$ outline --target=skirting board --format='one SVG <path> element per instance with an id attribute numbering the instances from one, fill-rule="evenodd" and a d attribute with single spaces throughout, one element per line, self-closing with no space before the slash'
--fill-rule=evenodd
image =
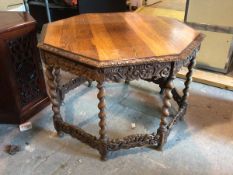
<path id="1" fill-rule="evenodd" d="M 194 69 L 193 74 L 193 81 L 205 84 L 212 86 L 213 86 L 233 91 L 233 77 L 229 77 L 225 75 L 221 74 L 214 73 L 200 70 Z M 177 77 L 184 79 L 187 72 L 187 68 L 182 68 L 181 71 L 178 72 Z"/>

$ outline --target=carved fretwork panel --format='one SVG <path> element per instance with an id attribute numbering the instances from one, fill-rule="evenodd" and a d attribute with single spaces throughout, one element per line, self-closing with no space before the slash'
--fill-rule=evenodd
<path id="1" fill-rule="evenodd" d="M 41 70 L 41 64 L 37 57 L 38 57 L 38 53 L 35 47 L 36 43 L 36 36 L 34 33 L 30 33 L 29 35 L 16 38 L 12 40 L 7 41 L 11 56 L 12 68 L 15 75 L 17 86 L 20 96 L 20 106 L 23 107 L 32 101 L 43 95 L 44 91 L 43 93 L 40 86 L 40 78 L 38 68 L 39 65 L 39 70 Z"/>
<path id="2" fill-rule="evenodd" d="M 171 63 L 167 62 L 165 63 L 161 63 L 155 62 L 157 63 L 154 63 L 138 65 L 127 66 L 123 67 L 107 68 L 104 69 L 105 79 L 108 80 L 115 82 L 118 82 L 122 80 L 128 80 L 128 81 L 140 79 L 152 79 L 156 80 L 163 77 L 168 77 L 171 69 Z"/>

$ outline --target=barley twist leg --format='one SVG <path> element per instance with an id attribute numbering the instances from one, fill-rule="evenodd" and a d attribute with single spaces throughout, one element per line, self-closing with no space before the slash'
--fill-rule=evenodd
<path id="1" fill-rule="evenodd" d="M 189 65 L 188 66 L 188 71 L 186 75 L 186 80 L 184 84 L 185 84 L 185 87 L 183 91 L 182 103 L 187 103 L 187 99 L 189 95 L 189 88 L 192 81 L 193 67 L 195 66 L 196 62 L 195 58 L 191 60 Z"/>
<path id="2" fill-rule="evenodd" d="M 167 127 L 168 121 L 167 123 L 167 118 L 169 115 L 169 109 L 171 106 L 171 105 L 170 101 L 173 97 L 171 92 L 174 86 L 173 85 L 173 81 L 175 77 L 176 76 L 172 76 L 168 81 L 166 84 L 164 91 L 163 101 L 162 112 L 160 123 L 160 128 L 159 126 L 158 132 L 160 136 L 159 142 L 158 145 L 158 149 L 161 150 L 162 150 L 163 146 L 166 142 L 167 136 L 168 130 L 167 132 Z"/>
<path id="3" fill-rule="evenodd" d="M 62 104 L 62 103 L 64 99 L 64 95 L 62 91 L 61 82 L 60 68 L 56 67 L 55 66 L 54 71 L 55 80 L 57 87 L 57 89 L 56 89 L 60 104 Z"/>
<path id="4" fill-rule="evenodd" d="M 105 104 L 105 93 L 104 86 L 103 82 L 98 81 L 97 83 L 97 87 L 99 90 L 97 97 L 99 100 L 98 106 L 99 110 L 99 114 L 98 115 L 100 120 L 99 123 L 100 130 L 99 131 L 99 135 L 100 135 L 99 139 L 101 144 L 100 145 L 99 151 L 101 155 L 101 159 L 104 160 L 106 160 L 107 155 L 106 138 L 106 121 Z"/>
<path id="5" fill-rule="evenodd" d="M 46 66 L 46 76 L 48 81 L 48 85 L 50 97 L 50 100 L 52 104 L 52 109 L 54 114 L 53 117 L 54 127 L 57 132 L 58 136 L 62 136 L 62 133 L 59 127 L 59 122 L 62 122 L 62 118 L 60 112 L 60 104 L 59 97 L 57 93 L 57 83 L 55 82 L 59 81 L 59 79 L 57 80 L 56 74 L 58 74 L 54 72 L 53 74 L 54 68 L 50 66 Z"/>
<path id="6" fill-rule="evenodd" d="M 185 88 L 183 90 L 183 94 L 181 102 L 181 106 L 186 105 L 187 105 L 187 100 L 189 95 L 189 91 L 190 85 L 192 81 L 193 67 L 194 67 L 196 63 L 196 59 L 195 58 L 191 59 L 191 60 L 188 66 L 188 71 L 186 75 L 186 80 L 184 84 L 185 84 Z M 179 119 L 183 120 L 183 116 Z"/>

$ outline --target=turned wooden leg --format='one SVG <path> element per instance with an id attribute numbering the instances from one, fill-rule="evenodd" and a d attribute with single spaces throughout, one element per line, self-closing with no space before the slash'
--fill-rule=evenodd
<path id="1" fill-rule="evenodd" d="M 169 115 L 169 109 L 171 106 L 170 100 L 173 98 L 171 97 L 173 97 L 171 92 L 174 86 L 173 85 L 173 81 L 175 77 L 176 76 L 172 76 L 168 81 L 165 87 L 164 92 L 165 90 L 163 100 L 162 113 L 161 117 L 160 126 L 158 130 L 160 137 L 158 145 L 158 149 L 161 150 L 162 150 L 163 146 L 166 142 L 167 136 L 167 119 L 166 119 Z"/>
<path id="2" fill-rule="evenodd" d="M 62 103 L 64 99 L 64 95 L 62 91 L 61 85 L 61 81 L 60 68 L 56 67 L 55 69 L 54 67 L 54 71 L 55 81 L 57 86 L 56 90 L 58 97 L 60 105 L 61 103 L 62 105 Z"/>
<path id="3" fill-rule="evenodd" d="M 187 99 L 189 95 L 189 90 L 190 84 L 192 81 L 193 67 L 194 67 L 196 63 L 196 59 L 194 57 L 192 60 L 191 58 L 190 64 L 188 66 L 188 71 L 186 75 L 186 79 L 185 84 L 184 82 L 185 88 L 183 90 L 183 94 L 181 102 L 181 106 L 183 105 L 187 105 Z M 183 120 L 183 116 L 179 119 L 182 120 Z"/>
<path id="4" fill-rule="evenodd" d="M 103 82 L 98 81 L 97 83 L 97 87 L 99 90 L 97 97 L 99 100 L 98 106 L 99 110 L 99 114 L 98 115 L 100 120 L 99 123 L 100 130 L 99 131 L 99 135 L 100 135 L 99 139 L 101 144 L 100 145 L 99 151 L 101 155 L 101 159 L 104 160 L 106 160 L 107 156 L 106 138 L 106 121 L 105 104 L 105 93 L 104 86 Z"/>
<path id="5" fill-rule="evenodd" d="M 186 75 L 186 80 L 184 84 L 185 84 L 185 89 L 184 87 L 183 92 L 182 103 L 187 103 L 187 99 L 189 95 L 189 88 L 190 84 L 192 81 L 193 67 L 194 67 L 196 63 L 196 59 L 194 57 L 190 62 L 190 64 L 188 66 L 188 71 Z"/>
<path id="6" fill-rule="evenodd" d="M 52 104 L 52 109 L 54 114 L 53 117 L 54 127 L 57 132 L 58 135 L 61 136 L 62 136 L 62 131 L 61 133 L 60 129 L 58 125 L 58 122 L 61 122 L 62 120 L 60 112 L 60 104 L 59 97 L 57 91 L 57 83 L 59 80 L 59 76 L 57 80 L 57 78 L 56 73 L 57 75 L 56 68 L 54 74 L 53 73 L 54 68 L 50 66 L 46 66 L 46 76 L 48 80 L 48 84 L 50 97 L 50 100 Z"/>

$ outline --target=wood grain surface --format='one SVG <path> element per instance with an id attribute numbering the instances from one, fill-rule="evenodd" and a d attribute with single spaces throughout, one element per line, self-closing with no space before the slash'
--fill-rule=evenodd
<path id="1" fill-rule="evenodd" d="M 148 58 L 148 59 L 158 57 L 173 55 L 178 55 L 192 43 L 200 34 L 199 32 L 176 20 L 164 17 L 152 17 L 140 14 L 127 12 L 128 13 L 115 13 L 93 14 L 85 14 L 73 17 L 48 24 L 46 28 L 44 28 L 44 37 L 40 45 L 46 45 L 50 46 L 97 61 L 110 61 L 135 59 Z"/>

